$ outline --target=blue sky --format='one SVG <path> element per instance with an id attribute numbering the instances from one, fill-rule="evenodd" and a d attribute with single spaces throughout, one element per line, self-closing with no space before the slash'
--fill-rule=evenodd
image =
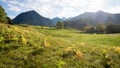
<path id="1" fill-rule="evenodd" d="M 41 15 L 45 17 L 51 18 L 58 17 L 67 17 L 65 18 L 70 17 L 72 17 L 76 16 L 85 12 L 95 12 L 99 10 L 102 10 L 106 12 L 113 13 L 120 13 L 120 0 L 0 0 L 0 5 L 2 5 L 7 13 L 9 17 L 13 18 L 19 14 L 23 12 L 30 11 L 30 10 L 34 10 L 36 11 Z"/>

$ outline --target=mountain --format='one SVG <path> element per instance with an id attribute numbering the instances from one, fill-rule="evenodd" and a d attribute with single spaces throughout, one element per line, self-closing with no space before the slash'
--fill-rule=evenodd
<path id="1" fill-rule="evenodd" d="M 63 21 L 65 21 L 67 18 L 64 17 L 60 19 L 64 20 Z"/>
<path id="2" fill-rule="evenodd" d="M 85 26 L 87 25 L 91 25 L 95 26 L 99 24 L 100 23 L 106 25 L 110 23 L 116 24 L 120 24 L 120 14 L 113 14 L 102 11 L 99 11 L 95 12 L 86 12 L 77 16 L 65 21 L 64 24 L 65 22 L 65 26 L 71 25 L 69 26 L 76 29 L 81 29 Z"/>
<path id="3" fill-rule="evenodd" d="M 16 17 L 13 19 L 13 22 L 16 24 L 23 24 L 36 25 L 40 25 L 49 26 L 53 26 L 52 20 L 48 18 L 46 18 L 37 13 L 37 12 L 33 10 L 31 11 L 25 12 L 20 14 Z"/>
<path id="4" fill-rule="evenodd" d="M 92 25 L 95 25 L 99 23 L 103 23 L 103 24 L 106 24 L 110 22 L 112 22 L 116 24 L 119 24 L 120 21 L 120 19 L 119 19 L 119 21 L 116 20 L 118 17 L 115 14 L 111 14 L 103 11 L 99 11 L 94 13 L 94 12 L 87 12 L 71 19 L 71 20 L 80 20 L 80 19 L 83 20 L 84 19 L 84 20 L 87 20 L 92 22 Z M 119 17 L 120 18 L 120 17 Z"/>
<path id="5" fill-rule="evenodd" d="M 62 19 L 58 17 L 56 17 L 51 20 L 54 22 L 51 22 L 55 25 L 56 25 L 58 21 L 64 21 L 65 17 L 64 20 L 62 17 Z"/>

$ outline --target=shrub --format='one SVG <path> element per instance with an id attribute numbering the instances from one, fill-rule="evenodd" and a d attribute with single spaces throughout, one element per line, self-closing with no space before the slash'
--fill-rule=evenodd
<path id="1" fill-rule="evenodd" d="M 62 68 L 63 65 L 66 64 L 64 61 L 59 61 L 61 62 L 58 62 L 57 66 L 56 64 L 57 68 Z"/>
<path id="2" fill-rule="evenodd" d="M 43 45 L 42 43 L 43 47 L 49 47 L 50 45 L 50 44 L 47 40 L 47 38 L 44 38 L 43 43 L 42 41 Z"/>
<path id="3" fill-rule="evenodd" d="M 35 56 L 35 55 L 42 54 L 44 52 L 44 48 L 40 48 L 38 49 L 37 49 L 31 52 L 31 54 Z"/>
<path id="4" fill-rule="evenodd" d="M 27 44 L 27 41 L 23 35 L 21 35 L 19 39 L 19 43 L 20 42 L 25 45 Z"/>
<path id="5" fill-rule="evenodd" d="M 79 58 L 83 58 L 83 53 L 81 53 L 78 49 L 76 52 L 76 56 Z"/>
<path id="6" fill-rule="evenodd" d="M 116 50 L 114 51 L 120 54 L 120 47 L 117 47 L 113 50 Z"/>
<path id="7" fill-rule="evenodd" d="M 0 39 L 0 41 L 3 41 L 4 39 L 5 38 L 1 36 Z"/>
<path id="8" fill-rule="evenodd" d="M 17 37 L 13 37 L 11 40 L 14 42 L 18 42 L 18 38 Z"/>

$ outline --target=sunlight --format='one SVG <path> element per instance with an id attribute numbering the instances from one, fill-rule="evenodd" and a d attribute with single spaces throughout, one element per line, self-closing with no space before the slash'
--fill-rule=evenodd
<path id="1" fill-rule="evenodd" d="M 120 68 L 120 0 L 0 0 L 0 68 L 54 68 L 105 68 Z"/>
<path id="2" fill-rule="evenodd" d="M 90 8 L 89 6 L 90 10 L 89 8 L 90 11 L 95 11 L 102 10 L 105 4 L 105 1 L 103 0 L 92 0 L 90 3 Z"/>

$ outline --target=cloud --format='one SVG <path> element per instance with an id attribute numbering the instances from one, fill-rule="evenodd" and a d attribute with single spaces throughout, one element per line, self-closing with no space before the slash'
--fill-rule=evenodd
<path id="1" fill-rule="evenodd" d="M 20 7 L 18 7 L 10 4 L 8 6 L 9 10 L 16 12 L 20 12 L 22 10 L 18 8 Z"/>
<path id="2" fill-rule="evenodd" d="M 15 12 L 20 12 L 21 10 L 19 6 L 20 3 L 16 0 L 1 0 L 7 4 L 7 5 L 8 10 Z"/>
<path id="3" fill-rule="evenodd" d="M 71 0 L 73 1 L 67 0 L 62 0 L 62 3 L 70 7 L 76 7 L 74 8 L 79 7 L 77 8 L 82 7 L 83 7 L 87 5 L 88 1 L 86 0 Z"/>
<path id="4" fill-rule="evenodd" d="M 91 11 L 97 11 L 101 9 L 105 6 L 105 0 L 92 0 L 87 4 L 89 5 L 88 10 Z"/>
<path id="5" fill-rule="evenodd" d="M 113 13 L 120 13 L 120 6 L 114 6 L 116 7 L 109 8 L 105 10 L 106 12 Z"/>
<path id="6" fill-rule="evenodd" d="M 80 14 L 86 12 L 94 12 L 99 10 L 103 10 L 105 11 L 114 13 L 115 12 L 120 12 L 120 10 L 118 10 L 120 7 L 120 5 L 119 0 L 0 0 L 6 3 L 8 7 L 8 8 L 10 11 L 19 13 L 31 10 L 35 10 L 40 14 L 43 16 L 51 18 L 58 16 L 59 17 L 69 17 L 73 16 L 72 17 Z"/>

